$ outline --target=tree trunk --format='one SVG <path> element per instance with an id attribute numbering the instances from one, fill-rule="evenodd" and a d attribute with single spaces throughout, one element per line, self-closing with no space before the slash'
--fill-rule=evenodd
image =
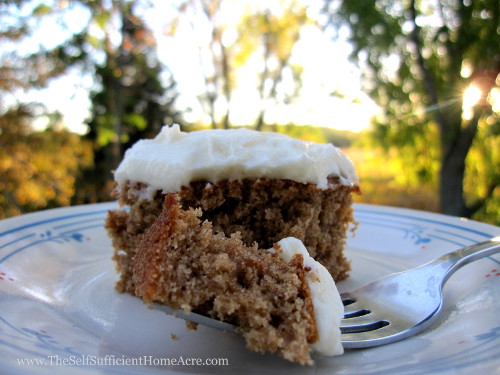
<path id="1" fill-rule="evenodd" d="M 461 119 L 456 118 L 455 124 L 448 124 L 447 129 L 456 129 L 456 135 L 444 134 L 442 130 L 441 136 L 442 148 L 443 153 L 440 174 L 439 185 L 440 204 L 442 213 L 455 216 L 470 217 L 473 213 L 466 204 L 464 194 L 464 182 L 466 162 L 467 155 L 471 147 L 476 134 L 479 120 L 481 116 L 482 112 L 479 108 L 475 108 L 474 117 L 466 124 L 462 126 Z"/>
<path id="2" fill-rule="evenodd" d="M 481 111 L 476 107 L 474 118 L 467 123 L 462 123 L 462 113 L 447 113 L 440 108 L 438 90 L 432 71 L 428 68 L 423 54 L 420 36 L 421 31 L 417 21 L 416 0 L 411 0 L 408 9 L 413 28 L 410 34 L 410 41 L 414 44 L 417 54 L 416 60 L 422 76 L 422 83 L 430 105 L 438 109 L 434 113 L 434 119 L 440 131 L 442 159 L 439 177 L 439 187 L 440 209 L 442 213 L 450 215 L 470 217 L 472 213 L 468 208 L 465 201 L 463 186 L 465 171 L 466 158 L 476 133 Z M 457 50 L 449 51 L 452 56 L 462 55 Z"/>
<path id="3" fill-rule="evenodd" d="M 456 216 L 468 216 L 468 211 L 464 201 L 463 183 L 465 168 L 465 158 L 459 150 L 454 150 L 454 152 L 443 158 L 439 177 L 440 182 L 439 186 L 440 206 L 440 211 L 445 214 Z"/>

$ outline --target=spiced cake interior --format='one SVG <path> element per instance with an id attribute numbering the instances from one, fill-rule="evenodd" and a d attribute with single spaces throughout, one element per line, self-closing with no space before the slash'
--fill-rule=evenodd
<path id="1" fill-rule="evenodd" d="M 347 233 L 355 227 L 352 205 L 352 195 L 359 192 L 355 171 L 349 160 L 334 145 L 303 142 L 280 134 L 259 132 L 242 129 L 181 132 L 178 126 L 164 127 L 156 139 L 139 141 L 128 151 L 115 174 L 117 199 L 120 207 L 109 212 L 105 225 L 112 240 L 119 279 L 116 289 L 142 298 L 145 303 L 154 302 L 189 311 L 193 310 L 238 325 L 250 351 L 275 352 L 288 360 L 304 364 L 312 363 L 310 352 L 316 347 L 326 355 L 339 354 L 341 350 L 338 326 L 343 312 L 335 283 L 348 277 L 350 266 L 344 254 Z M 329 289 L 332 313 L 325 313 L 311 295 L 311 290 Z M 291 255 L 284 261 L 278 254 L 291 251 Z M 313 267 L 304 266 L 308 261 Z"/>

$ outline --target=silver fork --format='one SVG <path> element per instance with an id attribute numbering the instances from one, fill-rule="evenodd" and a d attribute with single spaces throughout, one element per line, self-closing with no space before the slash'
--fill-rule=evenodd
<path id="1" fill-rule="evenodd" d="M 398 341 L 421 332 L 433 324 L 441 312 L 443 305 L 442 290 L 444 285 L 451 275 L 463 266 L 474 261 L 491 255 L 500 252 L 500 236 L 484 242 L 460 249 L 447 254 L 416 268 L 384 277 L 365 286 L 350 292 L 341 294 L 345 309 L 345 314 L 341 324 L 342 340 L 344 348 L 363 348 L 377 346 Z"/>
<path id="2" fill-rule="evenodd" d="M 345 309 L 345 314 L 341 324 L 342 342 L 344 348 L 363 348 L 377 346 L 394 342 L 416 334 L 427 328 L 435 321 L 442 309 L 443 304 L 442 295 L 442 288 L 451 275 L 464 265 L 487 256 L 500 252 L 500 236 L 487 241 L 464 248 L 444 255 L 430 262 L 416 268 L 406 271 L 389 275 L 351 292 L 341 294 Z M 195 323 L 230 332 L 235 332 L 235 326 L 195 313 L 186 313 L 181 310 L 175 311 L 167 306 L 154 303 L 150 307 Z"/>

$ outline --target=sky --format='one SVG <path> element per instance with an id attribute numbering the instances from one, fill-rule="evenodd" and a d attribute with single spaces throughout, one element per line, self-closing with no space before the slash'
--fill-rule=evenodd
<path id="1" fill-rule="evenodd" d="M 292 62 L 303 66 L 301 97 L 292 105 L 274 105 L 270 107 L 266 118 L 267 122 L 276 122 L 281 124 L 292 123 L 303 125 L 311 124 L 344 130 L 359 131 L 367 127 L 371 116 L 377 114 L 377 107 L 361 90 L 360 73 L 348 60 L 350 46 L 340 34 L 340 40 L 334 41 L 315 26 L 306 26 L 303 30 L 299 41 L 294 48 Z M 144 16 L 157 38 L 159 59 L 168 65 L 176 80 L 180 94 L 178 102 L 179 107 L 194 108 L 185 116 L 188 121 L 202 120 L 208 124 L 209 120 L 198 105 L 197 97 L 203 90 L 202 68 L 198 59 L 198 44 L 204 39 L 203 30 L 180 26 L 175 37 L 165 35 L 165 14 L 171 14 L 170 2 L 157 0 L 154 8 L 144 11 Z M 53 80 L 47 89 L 21 95 L 33 100 L 43 102 L 49 109 L 60 111 L 64 116 L 64 121 L 71 130 L 82 133 L 86 130 L 84 122 L 89 113 L 88 90 L 93 86 L 92 77 L 86 76 L 82 77 L 76 70 L 63 77 Z M 232 121 L 239 125 L 252 123 L 258 104 L 258 98 L 253 90 L 254 82 L 240 78 L 238 82 L 240 87 L 235 91 L 231 105 Z M 57 43 L 61 35 L 55 23 L 46 22 L 43 35 L 50 36 L 44 43 Z M 77 29 L 80 22 L 85 21 L 85 14 L 75 11 L 69 17 L 68 24 Z M 330 94 L 335 91 L 342 94 L 342 98 Z M 312 5 L 310 11 L 314 13 L 319 10 Z M 254 5 L 263 0 L 251 0 Z M 277 0 L 265 0 L 266 5 Z M 313 0 L 311 4 L 320 4 Z M 39 125 L 43 128 L 43 119 Z"/>
<path id="2" fill-rule="evenodd" d="M 293 123 L 304 125 L 311 124 L 345 130 L 360 131 L 369 125 L 370 118 L 378 112 L 376 105 L 361 91 L 360 72 L 348 59 L 351 48 L 345 40 L 346 36 L 341 34 L 338 42 L 333 40 L 315 26 L 306 26 L 302 31 L 300 40 L 295 47 L 291 62 L 303 65 L 302 88 L 299 102 L 291 106 L 280 105 L 271 107 L 266 118 L 269 123 L 275 121 L 282 124 Z M 175 37 L 167 37 L 163 34 L 164 20 L 160 15 L 170 12 L 168 2 L 160 2 L 156 5 L 160 8 L 145 13 L 146 18 L 156 32 L 159 58 L 167 62 L 178 83 L 178 87 L 181 92 L 181 102 L 191 105 L 195 110 L 190 119 L 202 118 L 200 111 L 196 111 L 196 94 L 203 91 L 200 64 L 198 58 L 197 45 L 203 38 L 203 30 L 193 30 L 185 25 L 179 27 Z M 248 124 L 256 113 L 255 109 L 258 105 L 258 98 L 253 89 L 256 82 L 239 80 L 240 89 L 234 93 L 231 113 L 233 122 L 237 124 Z M 254 6 L 259 2 L 268 6 L 278 0 L 239 0 L 238 3 L 241 10 L 248 1 Z M 316 6 L 310 6 L 311 13 L 319 12 L 318 5 L 322 1 L 308 1 Z M 330 95 L 335 91 L 341 93 L 345 98 Z M 204 118 L 207 125 L 210 119 Z M 253 75 L 248 74 L 250 81 Z"/>

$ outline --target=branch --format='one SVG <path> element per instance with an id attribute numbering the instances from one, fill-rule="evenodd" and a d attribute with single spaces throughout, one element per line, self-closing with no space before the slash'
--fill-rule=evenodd
<path id="1" fill-rule="evenodd" d="M 455 49 L 451 40 L 451 35 L 450 31 L 443 7 L 442 0 L 438 0 L 437 5 L 438 13 L 441 18 L 443 22 L 443 26 L 439 30 L 436 39 L 442 34 L 444 33 L 446 39 L 445 43 L 448 55 L 452 56 L 452 61 L 458 59 L 458 52 L 456 48 Z M 462 5 L 464 4 L 459 4 Z M 460 62 L 461 64 L 461 59 Z"/>
<path id="2" fill-rule="evenodd" d="M 410 20 L 413 25 L 413 29 L 410 35 L 410 40 L 415 46 L 417 54 L 417 63 L 423 77 L 423 83 L 425 92 L 430 102 L 430 105 L 438 108 L 434 113 L 439 126 L 443 134 L 448 131 L 449 125 L 445 117 L 439 109 L 439 100 L 437 94 L 437 90 L 434 78 L 431 72 L 427 67 L 422 52 L 422 47 L 420 41 L 420 27 L 418 26 L 416 21 L 417 15 L 415 0 L 411 0 L 409 8 Z"/>
<path id="3" fill-rule="evenodd" d="M 478 124 L 480 119 L 484 113 L 484 109 L 476 107 L 474 111 L 474 115 L 472 119 L 463 127 L 461 132 L 460 132 L 454 147 L 459 150 L 463 150 L 465 156 L 472 145 L 478 129 Z M 467 211 L 467 217 L 473 217 L 471 216 L 482 208 L 483 208 L 489 198 L 493 195 L 494 191 L 498 185 L 498 181 L 494 180 L 487 186 L 487 191 L 484 197 L 479 199 L 475 202 L 471 204 L 466 207 Z"/>
<path id="4" fill-rule="evenodd" d="M 488 185 L 487 190 L 487 191 L 484 197 L 482 198 L 477 199 L 474 203 L 467 207 L 468 215 L 468 217 L 470 217 L 484 207 L 489 199 L 493 196 L 495 189 L 499 186 L 498 182 L 493 181 L 492 183 Z"/>

